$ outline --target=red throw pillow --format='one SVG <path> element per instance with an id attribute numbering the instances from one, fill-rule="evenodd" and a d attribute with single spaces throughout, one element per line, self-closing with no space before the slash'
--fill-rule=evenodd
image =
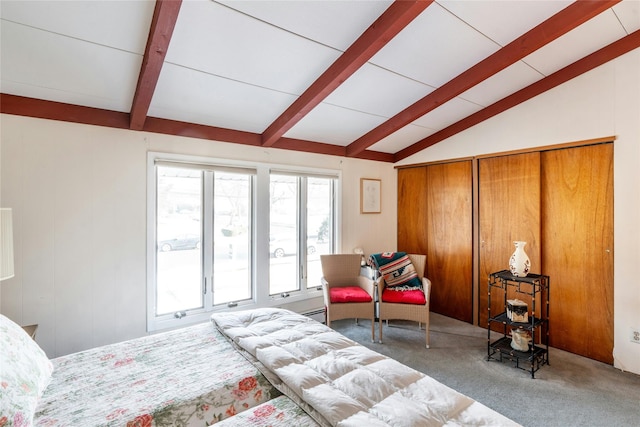
<path id="1" fill-rule="evenodd" d="M 381 297 L 383 302 L 394 303 L 416 304 L 420 305 L 424 305 L 426 302 L 425 293 L 421 290 L 413 290 L 401 291 L 384 288 L 383 292 Z"/>
<path id="2" fill-rule="evenodd" d="M 330 288 L 330 301 L 333 303 L 362 302 L 371 302 L 372 300 L 371 296 L 367 292 L 361 288 L 356 286 L 351 286 L 349 287 L 338 287 Z"/>

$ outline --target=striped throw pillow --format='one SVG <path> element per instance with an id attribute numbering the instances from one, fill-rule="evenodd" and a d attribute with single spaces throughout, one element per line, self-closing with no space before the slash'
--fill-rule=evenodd
<path id="1" fill-rule="evenodd" d="M 379 270 L 386 283 L 386 287 L 395 290 L 410 290 L 421 289 L 421 282 L 415 269 L 408 255 L 405 255 L 399 258 L 379 267 Z"/>

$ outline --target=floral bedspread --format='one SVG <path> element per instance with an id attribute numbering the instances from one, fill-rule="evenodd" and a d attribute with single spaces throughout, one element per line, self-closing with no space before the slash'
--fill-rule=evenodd
<path id="1" fill-rule="evenodd" d="M 187 328 L 105 346 L 53 359 L 54 370 L 51 382 L 41 398 L 36 409 L 34 425 L 46 426 L 208 426 L 281 395 L 254 366 L 250 363 L 208 322 Z"/>
<path id="2" fill-rule="evenodd" d="M 234 417 L 228 418 L 220 422 L 216 427 L 244 427 L 248 426 L 257 427 L 320 427 L 317 423 L 293 401 L 288 397 L 283 395 L 275 398 L 267 402 L 238 414 Z"/>

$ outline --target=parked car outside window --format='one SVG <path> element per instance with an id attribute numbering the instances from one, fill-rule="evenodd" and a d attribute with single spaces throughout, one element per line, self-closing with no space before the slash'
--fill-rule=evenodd
<path id="1" fill-rule="evenodd" d="M 270 241 L 270 252 L 273 257 L 280 258 L 290 255 L 294 255 L 297 251 L 297 242 L 295 238 L 286 237 L 278 238 L 280 237 L 271 236 Z M 316 236 L 309 236 L 307 242 L 307 254 L 312 254 L 316 252 Z"/>
<path id="2" fill-rule="evenodd" d="M 175 250 L 179 250 L 200 249 L 201 242 L 200 241 L 200 236 L 196 234 L 184 234 L 175 237 L 159 241 L 158 244 L 158 249 L 163 252 L 166 252 Z"/>

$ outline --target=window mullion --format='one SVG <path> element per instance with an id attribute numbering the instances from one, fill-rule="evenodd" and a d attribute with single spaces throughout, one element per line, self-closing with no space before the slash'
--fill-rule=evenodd
<path id="1" fill-rule="evenodd" d="M 298 232 L 299 252 L 299 260 L 298 265 L 299 273 L 299 288 L 303 293 L 306 291 L 307 271 L 307 248 L 308 244 L 307 240 L 307 219 L 308 181 L 306 177 L 299 177 L 298 221 L 299 227 Z"/>
<path id="2" fill-rule="evenodd" d="M 213 221 L 214 213 L 214 173 L 210 171 L 204 172 L 203 193 L 203 212 L 202 216 L 203 220 L 202 232 L 203 234 L 202 244 L 203 252 L 203 280 L 204 306 L 206 310 L 210 310 L 214 304 L 214 294 L 213 271 L 214 267 L 213 263 L 214 255 L 214 226 Z"/>

